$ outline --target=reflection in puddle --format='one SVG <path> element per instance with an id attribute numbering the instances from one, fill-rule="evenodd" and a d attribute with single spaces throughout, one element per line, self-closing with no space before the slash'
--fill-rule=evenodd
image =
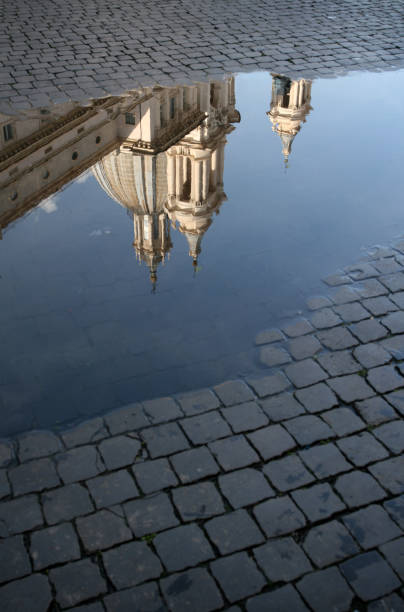
<path id="1" fill-rule="evenodd" d="M 401 174 L 397 170 L 402 141 L 385 137 L 404 115 L 400 99 L 394 92 L 404 75 L 362 75 L 331 81 L 292 80 L 280 74 L 246 75 L 184 86 L 148 88 L 94 101 L 83 107 L 72 103 L 1 118 L 0 181 L 0 256 L 1 326 L 0 403 L 3 419 L 1 433 L 11 433 L 34 426 L 47 426 L 97 414 L 125 403 L 210 385 L 232 377 L 252 374 L 263 368 L 252 342 L 255 335 L 304 303 L 304 297 L 318 291 L 320 278 L 355 258 L 361 245 L 390 239 L 404 227 Z M 385 118 L 383 126 L 374 123 L 374 103 Z M 310 113 L 308 127 L 300 129 Z"/>

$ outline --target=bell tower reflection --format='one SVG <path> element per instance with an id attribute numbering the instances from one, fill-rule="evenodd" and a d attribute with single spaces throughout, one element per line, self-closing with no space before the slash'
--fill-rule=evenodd
<path id="1" fill-rule="evenodd" d="M 282 150 L 284 157 L 285 165 L 287 166 L 292 147 L 293 140 L 301 128 L 301 124 L 306 121 L 306 117 L 312 109 L 310 104 L 311 100 L 311 91 L 312 81 L 303 79 L 293 81 L 289 78 L 281 75 L 272 74 L 272 94 L 270 110 L 267 114 L 272 124 L 272 129 L 280 136 L 282 143 Z"/>

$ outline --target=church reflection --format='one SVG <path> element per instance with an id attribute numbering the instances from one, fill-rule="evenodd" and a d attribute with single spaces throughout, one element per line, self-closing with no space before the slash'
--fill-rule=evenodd
<path id="1" fill-rule="evenodd" d="M 156 285 L 159 265 L 168 257 L 173 246 L 170 233 L 174 228 L 186 238 L 193 267 L 197 267 L 203 237 L 226 198 L 223 185 L 224 155 L 227 135 L 241 119 L 235 105 L 235 79 L 231 76 L 219 80 L 172 87 L 150 87 L 90 102 L 84 107 L 72 102 L 49 109 L 32 110 L 17 118 L 0 115 L 0 233 L 12 223 L 90 168 L 102 189 L 115 201 L 125 208 L 133 221 L 133 245 L 138 259 L 149 268 L 151 284 Z M 311 109 L 311 81 L 303 79 L 293 81 L 284 75 L 272 74 L 272 101 L 268 115 L 274 132 L 281 137 L 284 159 L 287 164 L 294 140 Z"/>
<path id="2" fill-rule="evenodd" d="M 124 116 L 133 129 L 128 129 L 125 138 L 115 150 L 101 159 L 92 169 L 99 183 L 109 196 L 128 210 L 133 217 L 134 229 L 134 247 L 139 259 L 147 264 L 153 285 L 157 280 L 157 266 L 166 259 L 172 246 L 170 235 L 170 225 L 183 233 L 189 245 L 189 253 L 196 267 L 203 236 L 226 197 L 223 188 L 224 150 L 227 134 L 234 129 L 232 124 L 240 120 L 239 112 L 235 109 L 234 78 L 224 80 L 155 91 L 153 96 L 135 108 L 136 114 Z"/>
<path id="3" fill-rule="evenodd" d="M 270 110 L 267 114 L 272 124 L 272 129 L 280 136 L 282 143 L 282 151 L 284 158 L 285 166 L 287 166 L 292 149 L 292 144 L 295 137 L 301 128 L 301 124 L 306 122 L 306 118 L 312 109 L 310 104 L 311 100 L 311 91 L 312 81 L 303 79 L 293 81 L 288 77 L 276 74 L 272 74 L 272 94 Z"/>

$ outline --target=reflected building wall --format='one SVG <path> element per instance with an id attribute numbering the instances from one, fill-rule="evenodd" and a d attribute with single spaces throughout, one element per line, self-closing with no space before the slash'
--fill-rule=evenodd
<path id="1" fill-rule="evenodd" d="M 272 129 L 280 136 L 282 143 L 282 151 L 284 158 L 285 164 L 287 164 L 292 150 L 292 144 L 296 134 L 300 131 L 302 123 L 306 123 L 306 117 L 312 109 L 310 104 L 311 100 L 311 93 L 312 81 L 304 79 L 296 80 L 292 80 L 284 75 L 272 74 L 272 95 L 271 99 L 270 110 L 267 114 L 272 124 Z"/>

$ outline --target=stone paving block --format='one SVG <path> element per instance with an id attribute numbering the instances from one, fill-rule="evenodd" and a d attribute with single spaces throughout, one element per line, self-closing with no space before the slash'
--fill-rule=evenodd
<path id="1" fill-rule="evenodd" d="M 190 445 L 184 435 L 177 423 L 167 423 L 143 430 L 141 434 L 142 437 L 146 443 L 149 452 L 152 458 L 154 458 L 170 454 L 187 449 Z"/>
<path id="2" fill-rule="evenodd" d="M 99 451 L 108 470 L 114 470 L 134 463 L 138 454 L 141 449 L 141 444 L 139 440 L 127 436 L 121 435 L 104 440 L 98 445 Z"/>
<path id="3" fill-rule="evenodd" d="M 225 512 L 223 501 L 215 485 L 211 482 L 205 482 L 197 484 L 191 485 L 174 489 L 172 494 L 174 503 L 184 522 L 208 518 Z"/>
<path id="4" fill-rule="evenodd" d="M 137 538 L 148 534 L 152 534 L 171 527 L 174 527 L 180 523 L 173 512 L 173 507 L 167 493 L 158 493 L 140 499 L 128 502 L 124 504 L 124 510 L 130 526 Z"/>
<path id="5" fill-rule="evenodd" d="M 321 344 L 315 336 L 311 335 L 299 337 L 291 340 L 288 345 L 288 349 L 293 358 L 297 360 L 305 359 L 313 356 L 322 349 Z"/>
<path id="6" fill-rule="evenodd" d="M 369 370 L 367 374 L 367 380 L 378 393 L 385 393 L 404 386 L 404 379 L 397 371 L 393 365 L 388 365 L 384 366 L 378 367 Z"/>
<path id="7" fill-rule="evenodd" d="M 206 446 L 200 448 L 192 449 L 178 454 L 171 457 L 171 462 L 181 482 L 185 484 L 199 480 L 203 478 L 217 474 L 220 470 L 214 458 Z M 176 484 L 177 480 L 174 476 L 175 482 L 170 484 Z M 226 440 L 233 440 L 230 438 Z M 213 443 L 217 444 L 221 443 Z"/>
<path id="8" fill-rule="evenodd" d="M 286 421 L 284 424 L 288 431 L 297 441 L 299 445 L 306 446 L 320 440 L 323 440 L 335 437 L 335 435 L 331 428 L 323 421 L 319 417 L 311 415 L 307 415 Z"/>
<path id="9" fill-rule="evenodd" d="M 215 394 L 210 389 L 204 389 L 197 391 L 184 394 L 177 397 L 177 399 L 185 415 L 192 416 L 218 408 L 220 406 L 220 402 Z"/>
<path id="10" fill-rule="evenodd" d="M 392 292 L 402 291 L 404 288 L 404 274 L 399 272 L 400 273 L 396 273 L 383 276 L 380 277 L 380 282 L 384 285 Z"/>
<path id="11" fill-rule="evenodd" d="M 304 409 L 300 403 L 296 401 L 291 393 L 286 392 L 269 398 L 268 398 L 261 401 L 261 405 L 264 411 L 273 422 L 277 422 L 306 413 Z"/>
<path id="12" fill-rule="evenodd" d="M 346 349 L 350 348 L 358 344 L 357 340 L 347 328 L 340 326 L 332 329 L 328 329 L 317 333 L 317 337 L 322 344 L 327 348 L 334 351 Z"/>
<path id="13" fill-rule="evenodd" d="M 314 384 L 328 378 L 328 374 L 314 361 L 311 359 L 307 359 L 290 365 L 286 367 L 285 372 L 288 377 L 297 388 L 306 387 Z"/>
<path id="14" fill-rule="evenodd" d="M 40 491 L 58 486 L 60 482 L 53 463 L 50 459 L 42 458 L 20 465 L 9 470 L 9 476 L 14 495 L 20 495 Z"/>
<path id="15" fill-rule="evenodd" d="M 0 440 L 0 467 L 7 467 L 14 462 L 15 458 L 15 453 L 13 443 L 9 440 Z"/>
<path id="16" fill-rule="evenodd" d="M 345 504 L 337 497 L 328 483 L 314 485 L 308 488 L 300 489 L 292 492 L 291 495 L 293 499 L 305 514 L 308 518 L 310 522 L 315 522 L 321 520 L 345 509 Z"/>
<path id="17" fill-rule="evenodd" d="M 400 581 L 387 563 L 377 551 L 371 551 L 357 556 L 351 559 L 346 561 L 340 565 L 341 572 L 360 599 L 364 601 L 369 601 L 387 595 L 400 586 Z"/>
<path id="18" fill-rule="evenodd" d="M 404 394 L 403 390 L 400 390 L 393 392 L 385 396 L 385 398 L 389 403 L 393 405 L 400 414 L 404 416 Z"/>
<path id="19" fill-rule="evenodd" d="M 398 292 L 393 294 L 389 294 L 389 298 L 400 310 L 404 309 L 404 291 L 402 292 Z"/>
<path id="20" fill-rule="evenodd" d="M 379 462 L 369 467 L 369 470 L 382 486 L 390 492 L 394 494 L 398 494 L 404 492 L 404 457 L 399 457 Z"/>
<path id="21" fill-rule="evenodd" d="M 253 560 L 244 552 L 240 552 L 225 558 L 218 559 L 210 564 L 211 571 L 223 590 L 228 600 L 232 603 L 260 592 L 266 583 L 265 578 L 259 570 Z"/>
<path id="22" fill-rule="evenodd" d="M 238 433 L 246 431 L 250 431 L 266 425 L 269 423 L 268 419 L 256 402 L 249 402 L 221 409 L 222 414 L 231 427 L 234 433 Z"/>
<path id="23" fill-rule="evenodd" d="M 396 523 L 404 530 L 404 495 L 400 496 L 396 497 L 389 500 L 384 503 L 384 507 Z"/>
<path id="24" fill-rule="evenodd" d="M 105 569 L 109 579 L 118 590 L 137 585 L 148 580 L 157 578 L 162 574 L 163 570 L 162 566 L 158 558 L 146 543 L 142 542 L 132 542 L 121 545 L 106 552 L 102 553 L 102 557 Z"/>
<path id="25" fill-rule="evenodd" d="M 32 572 L 30 560 L 24 545 L 23 536 L 15 536 L 0 540 L 0 583 L 8 582 L 27 575 Z"/>
<path id="26" fill-rule="evenodd" d="M 78 606 L 69 609 L 69 612 L 104 612 L 105 610 L 101 602 L 94 602 L 96 603 L 85 604 Z"/>
<path id="27" fill-rule="evenodd" d="M 366 262 L 360 262 L 346 267 L 344 271 L 348 273 L 355 280 L 361 280 L 378 276 L 378 271 L 370 264 Z"/>
<path id="28" fill-rule="evenodd" d="M 50 586 L 47 577 L 42 574 L 35 574 L 15 581 L 0 587 L 0 599 L 2 607 L 2 612 L 16 612 L 17 610 L 23 612 L 47 612 L 53 598 Z"/>
<path id="29" fill-rule="evenodd" d="M 322 568 L 347 558 L 353 556 L 359 552 L 359 548 L 346 528 L 338 521 L 332 520 L 322 525 L 312 528 L 307 535 L 304 541 L 303 547 L 306 553 L 317 567 Z"/>
<path id="30" fill-rule="evenodd" d="M 320 354 L 318 357 L 319 364 L 332 376 L 340 376 L 354 373 L 360 370 L 361 366 L 357 362 L 352 356 L 351 352 L 347 350 L 340 351 L 330 352 Z"/>
<path id="31" fill-rule="evenodd" d="M 368 343 L 355 348 L 353 352 L 354 356 L 360 363 L 364 368 L 371 368 L 386 364 L 391 360 L 391 356 L 380 344 L 372 343 Z"/>
<path id="32" fill-rule="evenodd" d="M 277 460 L 273 460 L 264 466 L 263 471 L 270 481 L 279 491 L 284 492 L 306 485 L 313 482 L 314 478 L 304 466 L 298 456 L 294 455 Z"/>
<path id="33" fill-rule="evenodd" d="M 328 297 L 322 296 L 316 296 L 309 298 L 305 301 L 309 309 L 313 311 L 319 309 L 324 308 L 331 305 L 331 303 Z"/>
<path id="34" fill-rule="evenodd" d="M 95 418 L 84 422 L 75 427 L 61 433 L 61 437 L 64 443 L 67 448 L 72 448 L 77 446 L 84 445 L 101 440 L 109 436 L 109 434 L 105 426 L 103 419 L 99 417 Z"/>
<path id="35" fill-rule="evenodd" d="M 330 297 L 335 304 L 344 304 L 357 301 L 359 299 L 359 295 L 357 291 L 353 287 L 349 286 L 344 286 L 346 287 L 341 287 L 332 293 Z"/>
<path id="36" fill-rule="evenodd" d="M 397 420 L 380 426 L 372 430 L 373 435 L 379 440 L 394 454 L 399 454 L 404 451 L 404 422 L 401 420 Z"/>
<path id="37" fill-rule="evenodd" d="M 256 335 L 255 340 L 256 345 L 268 344 L 284 340 L 285 338 L 281 331 L 278 329 L 266 329 L 268 330 L 263 330 Z"/>
<path id="38" fill-rule="evenodd" d="M 283 328 L 283 332 L 288 336 L 294 338 L 306 335 L 313 331 L 313 327 L 307 319 L 302 318 L 294 322 L 287 325 Z"/>
<path id="39" fill-rule="evenodd" d="M 161 398 L 155 399 L 142 402 L 144 411 L 151 424 L 155 424 L 170 421 L 184 416 L 183 412 L 173 398 L 167 397 L 163 397 Z"/>
<path id="40" fill-rule="evenodd" d="M 320 415 L 332 428 L 339 437 L 348 435 L 364 429 L 366 425 L 355 413 L 353 410 L 348 407 L 341 406 L 337 408 L 323 413 Z"/>
<path id="41" fill-rule="evenodd" d="M 336 489 L 348 507 L 353 508 L 371 503 L 377 501 L 386 497 L 386 492 L 381 488 L 377 482 L 371 475 L 364 472 L 355 471 L 348 474 L 345 474 L 339 477 L 334 485 Z"/>
<path id="42" fill-rule="evenodd" d="M 332 328 L 342 323 L 342 319 L 330 308 L 325 308 L 316 311 L 311 318 L 311 322 L 315 328 L 320 329 Z"/>
<path id="43" fill-rule="evenodd" d="M 397 305 L 392 302 L 391 300 L 384 296 L 378 296 L 380 297 L 371 298 L 363 300 L 362 305 L 368 310 L 375 316 L 380 316 L 397 310 Z"/>
<path id="44" fill-rule="evenodd" d="M 352 468 L 351 464 L 347 462 L 345 458 L 336 446 L 332 443 L 318 445 L 298 452 L 300 457 L 315 475 L 320 479 L 329 477 L 339 473 L 348 471 Z"/>
<path id="45" fill-rule="evenodd" d="M 115 509 L 103 509 L 93 514 L 75 519 L 78 532 L 85 548 L 90 553 L 106 549 L 126 541 L 132 539 L 132 534 L 123 517 L 118 515 Z"/>
<path id="46" fill-rule="evenodd" d="M 290 354 L 282 347 L 274 345 L 265 345 L 260 349 L 259 354 L 259 361 L 269 367 L 273 367 L 283 365 L 288 363 L 292 361 Z"/>
<path id="47" fill-rule="evenodd" d="M 366 399 L 376 394 L 360 375 L 348 375 L 328 380 L 327 382 L 330 386 L 343 401 L 347 403 L 351 403 L 359 400 Z"/>
<path id="48" fill-rule="evenodd" d="M 308 612 L 309 609 L 305 606 L 299 595 L 293 586 L 289 584 L 278 589 L 273 590 L 267 593 L 262 594 L 252 598 L 247 601 L 247 612 L 268 612 L 269 610 L 273 610 L 277 612 Z"/>
<path id="49" fill-rule="evenodd" d="M 282 372 L 277 372 L 272 375 L 259 378 L 249 378 L 247 381 L 249 385 L 253 388 L 257 395 L 261 398 L 277 394 L 283 391 L 291 386 L 290 382 Z"/>
<path id="50" fill-rule="evenodd" d="M 43 520 L 40 506 L 36 495 L 27 495 L 17 499 L 0 503 L 0 537 L 6 537 L 26 531 L 31 530 L 42 525 Z"/>
<path id="51" fill-rule="evenodd" d="M 266 501 L 256 506 L 253 510 L 253 512 L 260 526 L 268 537 L 274 537 L 291 533 L 304 527 L 306 523 L 306 519 L 302 513 L 289 497 L 287 495 Z"/>
<path id="52" fill-rule="evenodd" d="M 273 425 L 260 430 L 248 435 L 248 438 L 260 454 L 265 461 L 281 455 L 287 451 L 293 449 L 296 445 L 293 439 L 281 425 Z"/>
<path id="53" fill-rule="evenodd" d="M 389 541 L 400 536 L 402 532 L 391 519 L 386 511 L 380 506 L 374 504 L 343 517 L 343 522 L 364 550 L 369 549 Z"/>
<path id="54" fill-rule="evenodd" d="M 397 418 L 397 412 L 381 397 L 377 396 L 372 398 L 358 402 L 355 405 L 361 416 L 369 425 L 376 425 Z"/>
<path id="55" fill-rule="evenodd" d="M 81 557 L 80 547 L 76 533 L 70 523 L 66 523 L 33 532 L 31 536 L 30 552 L 35 570 L 40 570 L 56 564 L 77 560 Z"/>
<path id="56" fill-rule="evenodd" d="M 207 522 L 204 526 L 210 539 L 223 555 L 238 551 L 262 543 L 265 539 L 256 524 L 245 510 L 238 510 L 213 519 Z"/>
<path id="57" fill-rule="evenodd" d="M 297 589 L 315 612 L 324 612 L 329 609 L 335 612 L 344 612 L 349 609 L 354 596 L 352 591 L 336 566 L 325 569 L 316 571 L 303 577 L 296 585 Z"/>
<path id="58" fill-rule="evenodd" d="M 380 283 L 377 279 L 371 279 L 364 280 L 357 289 L 360 296 L 365 299 L 368 298 L 377 297 L 383 295 L 387 295 L 388 291 L 385 286 Z"/>
<path id="59" fill-rule="evenodd" d="M 397 612 L 404 612 L 404 601 L 396 594 L 394 593 L 390 595 L 376 601 L 370 603 L 367 608 L 367 612 L 384 612 L 388 611 Z"/>
<path id="60" fill-rule="evenodd" d="M 227 471 L 233 470 L 253 464 L 261 460 L 259 456 L 248 442 L 244 436 L 238 435 L 211 443 L 209 444 L 209 448 L 223 469 Z"/>
<path id="61" fill-rule="evenodd" d="M 64 486 L 42 494 L 42 502 L 45 518 L 48 524 L 54 524 L 72 519 L 72 518 L 92 512 L 94 508 L 87 490 L 81 484 L 73 484 Z"/>
<path id="62" fill-rule="evenodd" d="M 348 437 L 338 441 L 336 441 L 341 451 L 347 456 L 349 460 L 357 466 L 362 467 L 374 461 L 385 458 L 388 454 L 384 447 L 368 432 L 365 432 L 360 434 Z"/>
<path id="63" fill-rule="evenodd" d="M 59 454 L 55 455 L 57 470 L 63 482 L 67 484 L 88 479 L 94 477 L 103 472 L 105 468 L 95 446 L 82 446 Z"/>
<path id="64" fill-rule="evenodd" d="M 338 404 L 338 400 L 332 390 L 324 383 L 320 383 L 297 391 L 296 394 L 297 399 L 301 402 L 307 411 L 311 413 L 319 412 L 323 410 L 326 410 Z"/>
<path id="65" fill-rule="evenodd" d="M 145 612 L 168 612 L 164 604 L 160 595 L 156 582 L 149 582 L 146 584 L 112 593 L 104 597 L 104 603 L 108 612 L 121 612 L 124 610 L 141 610 Z M 103 612 L 105 608 L 99 603 L 92 605 L 101 605 L 100 609 L 88 610 L 88 612 Z M 87 606 L 86 609 L 82 612 L 87 612 Z M 79 610 L 77 607 L 73 610 Z"/>
<path id="66" fill-rule="evenodd" d="M 334 311 L 339 315 L 344 322 L 351 323 L 360 321 L 368 318 L 372 315 L 358 302 L 353 302 L 346 304 L 338 305 L 334 307 Z"/>
<path id="67" fill-rule="evenodd" d="M 174 574 L 161 580 L 161 588 L 169 608 L 172 612 L 176 612 L 182 610 L 191 610 L 194 612 L 209 612 L 221 608 L 223 604 L 223 600 L 219 590 L 210 574 L 203 568 L 199 568 L 189 570 L 185 572 Z"/>
<path id="68" fill-rule="evenodd" d="M 201 529 L 195 524 L 190 524 L 177 527 L 160 534 L 155 537 L 153 543 L 158 555 L 169 573 L 191 567 L 207 561 L 214 558 L 214 553 L 208 541 L 205 537 Z"/>
<path id="69" fill-rule="evenodd" d="M 111 434 L 114 435 L 127 432 L 134 431 L 144 428 L 150 425 L 150 423 L 145 414 L 142 405 L 138 403 L 134 403 L 108 413 L 105 417 L 105 421 Z"/>
<path id="70" fill-rule="evenodd" d="M 135 484 L 133 479 L 125 469 L 120 471 L 97 477 L 86 482 L 88 488 L 95 503 L 97 508 L 101 508 L 115 505 L 128 500 L 139 496 L 139 492 Z"/>
<path id="71" fill-rule="evenodd" d="M 168 487 L 175 486 L 178 484 L 178 480 L 167 459 L 164 458 L 151 461 L 147 461 L 134 465 L 132 468 L 134 474 L 137 482 L 144 493 L 147 494 L 159 491 Z M 185 453 L 191 453 L 194 451 L 185 451 Z M 174 456 L 179 458 L 182 454 Z M 134 498 L 136 495 L 132 495 Z"/>
<path id="72" fill-rule="evenodd" d="M 404 581 L 404 536 L 395 540 L 380 546 L 380 550 L 388 562 L 392 567 L 400 578 Z"/>
<path id="73" fill-rule="evenodd" d="M 312 570 L 312 566 L 309 560 L 303 551 L 295 542 L 292 537 L 270 540 L 263 545 L 254 549 L 254 556 L 259 567 L 272 583 L 280 582 L 288 582 L 293 580 Z"/>
<path id="74" fill-rule="evenodd" d="M 187 435 L 194 444 L 205 444 L 214 440 L 230 435 L 232 433 L 229 426 L 219 413 L 215 411 L 215 412 L 203 414 L 181 420 L 181 424 Z"/>
<path id="75" fill-rule="evenodd" d="M 250 505 L 267 498 L 274 496 L 274 492 L 260 471 L 250 468 L 246 468 L 220 476 L 219 475 L 218 481 L 221 492 L 235 509 Z"/>
<path id="76" fill-rule="evenodd" d="M 404 359 L 404 334 L 400 334 L 395 336 L 387 338 L 381 342 L 381 344 L 385 350 L 392 355 L 395 359 L 400 361 Z"/>
<path id="77" fill-rule="evenodd" d="M 107 586 L 105 581 L 100 572 L 98 565 L 89 559 L 74 562 L 49 570 L 49 578 L 56 591 L 56 600 L 61 607 L 70 607 L 89 599 L 101 595 L 107 591 Z"/>
<path id="78" fill-rule="evenodd" d="M 233 381 L 228 381 L 214 387 L 214 391 L 225 406 L 246 402 L 255 398 L 251 390 L 243 381 L 237 380 L 231 380 Z"/>
<path id="79" fill-rule="evenodd" d="M 392 257 L 386 257 L 374 262 L 374 267 L 382 274 L 388 274 L 397 272 L 401 272 L 402 268 L 398 262 Z"/>
<path id="80" fill-rule="evenodd" d="M 18 457 L 21 462 L 48 456 L 53 454 L 62 450 L 62 444 L 60 439 L 56 435 L 49 431 L 30 431 L 18 437 L 17 441 L 18 447 Z"/>

